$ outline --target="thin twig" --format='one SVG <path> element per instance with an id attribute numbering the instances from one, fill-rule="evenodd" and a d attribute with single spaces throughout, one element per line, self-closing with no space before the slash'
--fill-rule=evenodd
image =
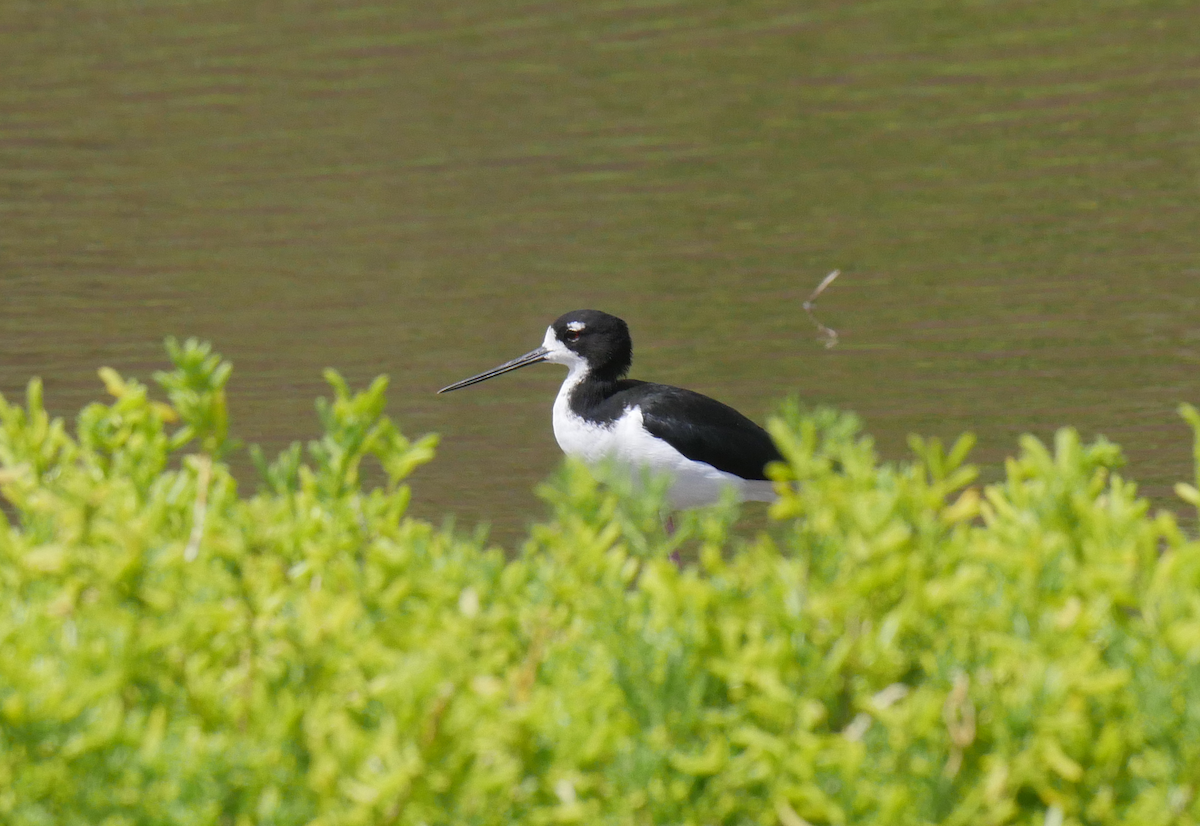
<path id="1" fill-rule="evenodd" d="M 207 509 L 207 501 L 212 465 L 211 457 L 202 455 L 196 458 L 198 463 L 197 484 L 197 496 L 193 510 L 193 527 L 184 554 L 185 561 L 192 562 L 197 556 L 204 531 Z"/>
<path id="2" fill-rule="evenodd" d="M 811 826 L 810 822 L 799 815 L 787 801 L 781 798 L 776 803 L 776 813 L 782 826 Z"/>
<path id="3" fill-rule="evenodd" d="M 822 280 L 802 306 L 810 319 L 817 328 L 826 349 L 831 349 L 837 344 L 839 337 L 837 331 L 822 324 L 816 317 L 813 311 L 816 300 L 824 291 L 840 274 L 840 270 L 833 270 Z"/>
<path id="4" fill-rule="evenodd" d="M 943 707 L 943 716 L 951 742 L 951 754 L 943 770 L 943 776 L 951 779 L 955 777 L 962 765 L 964 750 L 974 742 L 976 731 L 975 709 L 969 695 L 970 679 L 965 672 L 957 672 L 952 689 L 949 693 Z"/>

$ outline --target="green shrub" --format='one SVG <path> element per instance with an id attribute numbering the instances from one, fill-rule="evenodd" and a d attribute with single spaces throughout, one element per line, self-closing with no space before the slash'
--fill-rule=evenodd
<path id="1" fill-rule="evenodd" d="M 333 400 L 318 404 L 324 435 L 269 462 L 256 452 L 263 487 L 243 496 L 221 458 L 231 448 L 223 390 L 230 368 L 202 345 L 169 345 L 176 369 L 157 377 L 170 403 L 152 401 L 145 386 L 102 370 L 113 403 L 85 408 L 73 435 L 45 413 L 36 380 L 24 408 L 0 400 L 0 481 L 7 519 L 0 529 L 0 821 L 21 826 L 36 824 L 1036 824 L 1196 823 L 1200 809 L 1200 544 L 1185 537 L 1171 514 L 1155 514 L 1119 474 L 1119 449 L 1061 430 L 1051 449 L 1026 436 L 1002 483 L 974 488 L 966 437 L 949 449 L 914 438 L 912 461 L 883 465 L 852 416 L 787 407 L 770 427 L 787 460 L 770 532 L 747 539 L 734 534 L 732 505 L 684 516 L 675 535 L 665 535 L 655 494 L 637 496 L 568 462 L 541 491 L 550 513 L 511 558 L 478 539 L 407 518 L 407 474 L 433 456 L 434 438 L 408 442 L 384 415 L 384 380 L 355 395 L 330 371 Z M 359 467 L 370 456 L 382 466 L 387 484 L 365 491 Z M 680 546 L 699 560 L 681 571 L 665 557 Z M 1179 494 L 1200 507 L 1199 481 Z"/>

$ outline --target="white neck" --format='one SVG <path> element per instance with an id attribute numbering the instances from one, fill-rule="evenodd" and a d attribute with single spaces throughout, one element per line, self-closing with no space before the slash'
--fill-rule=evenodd
<path id="1" fill-rule="evenodd" d="M 569 365 L 568 373 L 563 382 L 557 395 L 554 406 L 554 415 L 556 419 L 560 416 L 565 415 L 569 412 L 569 406 L 570 396 L 574 389 L 586 378 L 590 371 L 586 362 L 580 360 Z"/>

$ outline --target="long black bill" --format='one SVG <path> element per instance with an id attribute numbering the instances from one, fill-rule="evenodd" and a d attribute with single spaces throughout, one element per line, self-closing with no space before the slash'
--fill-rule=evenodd
<path id="1" fill-rule="evenodd" d="M 539 348 L 517 358 L 485 372 L 460 381 L 443 388 L 437 392 L 441 394 L 466 387 L 523 367 L 545 361 L 549 351 L 543 347 Z"/>

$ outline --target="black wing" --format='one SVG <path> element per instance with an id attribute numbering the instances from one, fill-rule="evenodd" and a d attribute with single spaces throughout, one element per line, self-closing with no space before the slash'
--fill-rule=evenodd
<path id="1" fill-rule="evenodd" d="M 635 403 L 642 410 L 644 426 L 649 433 L 664 440 L 689 459 L 707 463 L 718 469 L 748 480 L 765 480 L 765 464 L 783 459 L 768 432 L 734 409 L 715 400 L 693 391 L 658 384 Z"/>

